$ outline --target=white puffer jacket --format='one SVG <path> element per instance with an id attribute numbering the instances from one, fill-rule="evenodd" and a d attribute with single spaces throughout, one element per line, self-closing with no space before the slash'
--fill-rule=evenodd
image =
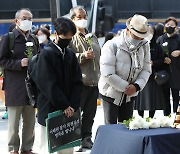
<path id="1" fill-rule="evenodd" d="M 98 85 L 100 94 L 114 99 L 113 103 L 120 106 L 122 102 L 124 96 L 124 92 L 127 86 L 131 83 L 137 83 L 142 91 L 142 89 L 143 89 L 146 84 L 151 73 L 150 50 L 149 44 L 145 39 L 136 47 L 131 44 L 130 43 L 127 39 L 126 34 L 126 30 L 124 30 L 121 34 L 120 36 L 116 37 L 111 40 L 107 41 L 103 47 L 100 59 L 100 70 L 101 76 Z M 129 102 L 131 96 L 127 96 L 126 102 Z M 132 96 L 136 96 L 139 93 L 137 92 Z"/>

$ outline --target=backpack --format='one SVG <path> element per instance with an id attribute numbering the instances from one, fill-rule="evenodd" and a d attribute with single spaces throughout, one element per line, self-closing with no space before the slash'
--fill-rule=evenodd
<path id="1" fill-rule="evenodd" d="M 13 57 L 14 55 L 14 51 L 13 50 L 15 37 L 13 32 L 9 32 L 8 34 L 10 42 L 9 41 L 9 46 L 10 56 Z M 4 79 L 4 69 L 1 65 L 0 67 L 0 77 L 3 77 Z"/>

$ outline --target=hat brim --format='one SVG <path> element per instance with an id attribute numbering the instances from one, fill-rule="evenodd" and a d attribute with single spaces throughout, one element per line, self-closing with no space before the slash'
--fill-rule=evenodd
<path id="1" fill-rule="evenodd" d="M 138 37 L 143 38 L 145 38 L 149 36 L 150 34 L 150 30 L 149 25 L 147 30 L 148 31 L 144 34 L 139 33 L 134 30 L 130 27 L 130 22 L 132 18 L 132 17 L 128 19 L 127 18 L 126 24 L 127 28 L 135 35 Z"/>

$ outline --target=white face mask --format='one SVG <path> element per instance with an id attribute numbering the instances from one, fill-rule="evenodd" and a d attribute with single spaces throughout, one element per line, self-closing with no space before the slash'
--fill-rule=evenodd
<path id="1" fill-rule="evenodd" d="M 37 35 L 39 42 L 40 43 L 44 43 L 42 42 L 46 41 L 47 37 L 46 35 L 39 35 L 38 37 Z"/>
<path id="2" fill-rule="evenodd" d="M 75 25 L 79 28 L 86 28 L 87 26 L 87 20 L 83 19 L 75 21 L 74 20 Z"/>
<path id="3" fill-rule="evenodd" d="M 130 34 L 129 40 L 132 45 L 137 46 L 143 41 L 141 40 L 137 40 L 133 38 L 132 37 Z"/>
<path id="4" fill-rule="evenodd" d="M 25 32 L 30 30 L 32 27 L 32 21 L 26 20 L 22 20 L 24 21 L 20 21 L 20 25 L 19 27 L 22 31 L 26 31 Z"/>

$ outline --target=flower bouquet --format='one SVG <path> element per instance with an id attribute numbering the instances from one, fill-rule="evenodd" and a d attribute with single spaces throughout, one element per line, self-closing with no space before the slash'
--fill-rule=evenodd
<path id="1" fill-rule="evenodd" d="M 25 55 L 26 55 L 28 59 L 32 58 L 33 54 L 33 42 L 27 42 L 26 44 L 26 48 Z"/>
<path id="2" fill-rule="evenodd" d="M 87 42 L 90 47 L 90 50 L 93 51 L 93 45 L 92 47 L 93 43 L 93 34 L 91 33 L 89 33 L 85 35 L 85 38 Z M 96 70 L 95 61 L 93 58 L 93 64 L 94 72 Z"/>
<path id="3" fill-rule="evenodd" d="M 171 116 L 160 116 L 156 118 L 152 118 L 148 117 L 149 118 L 142 118 L 141 116 L 137 116 L 135 117 L 134 117 L 128 120 L 125 120 L 121 123 L 124 124 L 128 129 L 132 130 L 143 129 L 156 128 L 165 127 L 169 127 L 173 126 L 173 118 L 172 120 Z"/>

